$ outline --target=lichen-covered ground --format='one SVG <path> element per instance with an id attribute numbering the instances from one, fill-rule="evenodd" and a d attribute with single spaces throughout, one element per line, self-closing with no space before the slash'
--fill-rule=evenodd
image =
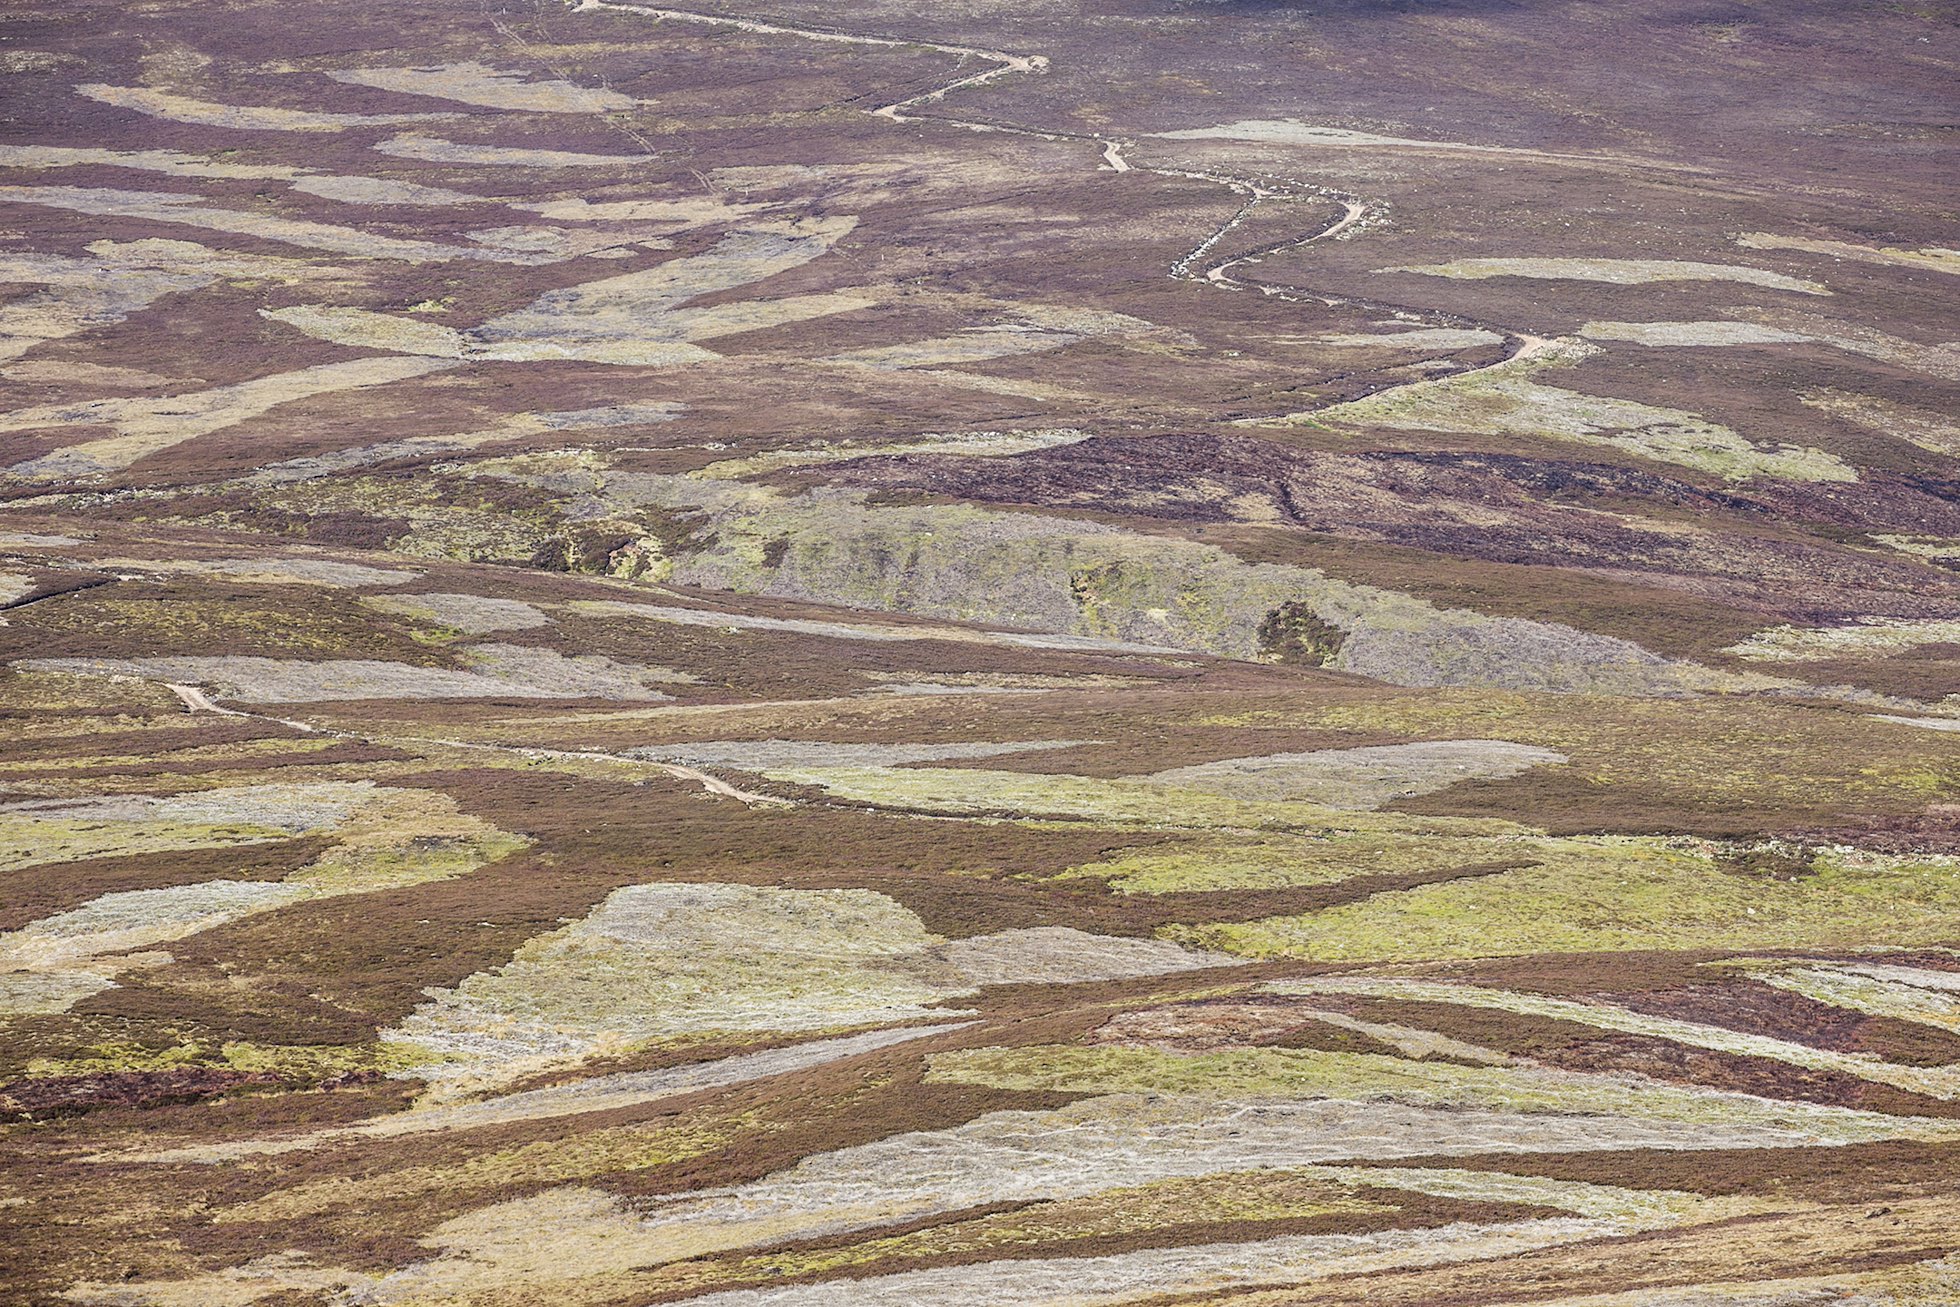
<path id="1" fill-rule="evenodd" d="M 0 1302 L 108 1307 L 914 1307 L 922 1303 L 1049 1307 L 1954 1307 L 1960 1296 L 1960 354 L 1952 133 L 1960 9 L 1933 3 L 1187 3 L 1159 0 L 657 6 L 488 0 L 75 2 L 0 13 L 0 1280 Z"/>

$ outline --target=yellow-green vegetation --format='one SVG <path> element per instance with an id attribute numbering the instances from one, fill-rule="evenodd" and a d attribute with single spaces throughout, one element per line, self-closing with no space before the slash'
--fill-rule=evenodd
<path id="1" fill-rule="evenodd" d="M 419 558 L 528 563 L 556 537 L 554 513 L 540 501 L 520 505 L 510 495 L 496 501 L 471 493 L 467 483 L 441 477 L 391 478 L 375 476 L 343 478 L 264 490 L 255 497 L 265 508 L 290 512 L 304 518 L 330 514 L 348 514 L 373 518 L 390 525 L 397 552 Z"/>
<path id="2" fill-rule="evenodd" d="M 1844 713 L 1829 716 L 1832 748 L 1818 748 L 1816 712 L 1768 699 L 1725 697 L 1682 702 L 1593 698 L 1576 712 L 1573 700 L 1549 696 L 1441 690 L 1423 694 L 1379 695 L 1357 703 L 1311 704 L 1206 715 L 1200 725 L 1385 732 L 1409 738 L 1492 735 L 1564 752 L 1588 785 L 1661 814 L 1712 799 L 1732 812 L 1809 805 L 1825 794 L 1838 803 L 1911 807 L 1960 793 L 1960 760 L 1952 750 L 1929 749 L 1923 734 L 1883 720 Z"/>
<path id="3" fill-rule="evenodd" d="M 1163 1094 L 1243 1101 L 1260 1099 L 1382 1101 L 1450 1110 L 1627 1118 L 1655 1123 L 1802 1132 L 1835 1144 L 1889 1138 L 1960 1139 L 1960 1123 L 1933 1118 L 1907 1118 L 1643 1080 L 1515 1066 L 1469 1066 L 1372 1054 L 1265 1048 L 1194 1052 L 1129 1047 L 1048 1045 L 1013 1048 L 984 1048 L 932 1055 L 927 1080 L 1012 1090 L 1112 1094 Z"/>
<path id="4" fill-rule="evenodd" d="M 884 768 L 782 768 L 765 772 L 772 779 L 821 787 L 839 799 L 883 807 L 953 813 L 1001 813 L 1019 816 L 1088 820 L 1103 825 L 1171 829 L 1229 829 L 1315 830 L 1379 824 L 1390 830 L 1458 835 L 1497 834 L 1525 829 L 1506 822 L 1447 819 L 1389 818 L 1298 801 L 1237 799 L 1142 778 L 1107 779 L 1065 775 L 973 769 L 888 767 Z"/>
<path id="5" fill-rule="evenodd" d="M 1630 641 L 1556 624 L 1437 606 L 1404 592 L 1337 579 L 1315 568 L 1248 561 L 1211 544 L 1056 517 L 985 510 L 959 504 L 871 505 L 861 493 L 827 488 L 792 497 L 762 485 L 672 476 L 608 477 L 582 468 L 568 480 L 563 472 L 529 474 L 539 483 L 607 493 L 619 514 L 655 509 L 704 519 L 687 552 L 676 557 L 670 579 L 679 584 L 1010 626 L 1042 632 L 1191 650 L 1262 662 L 1299 654 L 1287 632 L 1309 631 L 1313 657 L 1330 667 L 1403 685 L 1478 685 L 1636 695 L 1765 689 L 1784 683 L 1754 673 L 1730 673 L 1660 656 Z"/>
<path id="6" fill-rule="evenodd" d="M 1584 842 L 1549 838 L 1518 828 L 1505 831 L 1500 823 L 1401 818 L 1386 814 L 1357 818 L 1343 813 L 1338 824 L 1328 824 L 1312 835 L 1265 835 L 1252 839 L 1208 837 L 1126 853 L 1112 859 L 1071 867 L 1063 876 L 1105 878 L 1118 892 L 1144 894 L 1266 889 L 1330 884 L 1360 877 L 1420 875 L 1473 866 L 1530 862 L 1557 857 L 1568 847 L 1585 848 Z"/>
<path id="7" fill-rule="evenodd" d="M 351 820 L 338 829 L 336 846 L 285 881 L 322 896 L 399 888 L 456 877 L 525 847 L 530 840 L 501 830 L 480 818 L 461 812 L 452 798 L 436 791 L 399 790 L 385 793 L 388 798 L 356 810 Z"/>
<path id="8" fill-rule="evenodd" d="M 1819 628 L 1780 626 L 1761 631 L 1723 651 L 1751 661 L 1794 662 L 1847 657 L 1880 657 L 1909 652 L 1923 645 L 1960 643 L 1960 621 L 1865 618 L 1853 624 Z"/>
<path id="9" fill-rule="evenodd" d="M 1935 944 L 1960 936 L 1960 863 L 1949 857 L 1898 857 L 1821 853 L 1805 876 L 1788 880 L 1739 874 L 1725 867 L 1711 850 L 1661 840 L 1629 837 L 1560 842 L 1560 854 L 1531 867 L 1388 893 L 1304 915 L 1174 927 L 1167 935 L 1190 945 L 1256 957 L 1290 957 L 1332 962 L 1407 961 L 1655 949 L 1692 950 L 1814 949 Z"/>
<path id="10" fill-rule="evenodd" d="M 249 1041 L 228 1041 L 214 1045 L 193 1040 L 163 1047 L 152 1047 L 126 1041 L 80 1046 L 74 1056 L 34 1058 L 25 1067 L 31 1076 L 77 1076 L 206 1068 L 272 1075 L 288 1080 L 310 1082 L 356 1072 L 400 1072 L 412 1069 L 415 1061 L 377 1043 L 341 1045 L 268 1044 Z"/>
<path id="11" fill-rule="evenodd" d="M 230 821 L 164 821 L 91 815 L 69 817 L 59 807 L 18 809 L 0 810 L 0 871 L 13 871 L 44 864 L 114 856 L 133 856 L 199 848 L 218 848 L 270 842 L 292 838 L 292 830 L 252 822 L 243 812 Z"/>
<path id="12" fill-rule="evenodd" d="M 563 501 L 551 494 L 514 483 L 516 470 L 561 469 L 591 462 L 582 451 L 562 451 L 552 455 L 483 460 L 466 475 L 427 469 L 412 477 L 346 476 L 275 485 L 254 491 L 252 503 L 262 512 L 289 515 L 295 531 L 304 533 L 308 519 L 328 514 L 370 519 L 398 555 L 417 558 L 503 563 L 557 570 L 610 573 L 628 579 L 655 579 L 665 566 L 664 543 L 648 524 L 631 515 L 568 518 Z M 516 437 L 531 433 L 531 428 L 515 422 L 485 434 Z M 226 524 L 236 515 L 224 510 L 203 520 Z"/>
<path id="13" fill-rule="evenodd" d="M 1857 473 L 1837 456 L 1816 448 L 1758 444 L 1729 428 L 1694 413 L 1549 386 L 1532 379 L 1543 369 L 1574 366 L 1598 350 L 1578 340 L 1559 340 L 1487 368 L 1386 390 L 1374 396 L 1286 418 L 1291 423 L 1339 428 L 1383 428 L 1456 434 L 1537 438 L 1603 446 L 1736 480 L 1760 476 L 1795 481 L 1856 481 Z"/>
<path id="14" fill-rule="evenodd" d="M 94 711 L 132 714 L 155 710 L 174 711 L 182 706 L 167 688 L 132 678 L 105 678 L 58 672 L 31 671 L 10 666 L 0 671 L 0 708 L 21 712 L 64 712 L 63 716 L 44 723 L 16 719 L 8 723 L 8 731 L 27 730 L 80 734 L 140 728 L 153 723 L 137 716 L 98 716 L 78 715 Z"/>
<path id="15" fill-rule="evenodd" d="M 662 1283 L 673 1290 L 706 1288 L 719 1283 L 832 1273 L 882 1262 L 1037 1247 L 1059 1241 L 1137 1235 L 1169 1226 L 1384 1214 L 1397 1210 L 1393 1203 L 1357 1197 L 1352 1190 L 1373 1175 L 1365 1169 L 1303 1168 L 1228 1172 L 1110 1189 L 1087 1196 L 1034 1203 L 1017 1210 L 948 1223 L 908 1234 L 868 1239 L 839 1248 L 759 1254 L 677 1268 Z M 1381 1181 L 1386 1188 L 1417 1173 L 1383 1169 Z"/>
<path id="16" fill-rule="evenodd" d="M 219 1224 L 289 1220 L 324 1212 L 364 1213 L 378 1202 L 409 1200 L 428 1193 L 485 1191 L 507 1185 L 574 1182 L 612 1173 L 639 1171 L 669 1165 L 725 1149 L 784 1128 L 756 1111 L 725 1113 L 703 1110 L 679 1119 L 586 1130 L 571 1138 L 545 1140 L 477 1153 L 449 1164 L 410 1166 L 369 1175 L 313 1181 L 281 1190 L 217 1215 Z"/>
<path id="17" fill-rule="evenodd" d="M 1322 885 L 1365 875 L 1392 874 L 1457 864 L 1476 837 L 1396 836 L 1331 830 L 1317 837 L 1266 836 L 1256 839 L 1204 838 L 1146 849 L 1070 868 L 1063 876 L 1104 878 L 1118 892 L 1144 894 Z"/>

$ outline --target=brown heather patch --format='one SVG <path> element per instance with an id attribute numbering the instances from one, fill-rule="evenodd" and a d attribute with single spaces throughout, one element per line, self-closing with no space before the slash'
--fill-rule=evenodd
<path id="1" fill-rule="evenodd" d="M 143 1108 L 200 1101 L 251 1086 L 276 1086 L 280 1078 L 262 1073 L 245 1073 L 204 1068 L 31 1078 L 0 1085 L 0 1121 L 29 1121 L 85 1113 L 105 1107 Z"/>
<path id="2" fill-rule="evenodd" d="M 410 762 L 415 756 L 390 747 L 350 741 L 321 748 L 301 748 L 290 754 L 258 754 L 249 759 L 254 776 L 263 773 L 267 782 L 278 782 L 282 768 L 354 768 L 369 764 Z M 189 777 L 215 773 L 234 773 L 239 760 L 215 757 L 179 761 L 169 760 L 166 756 L 157 761 L 119 765 L 49 769 L 35 773 L 37 779 L 76 781 L 105 778 L 125 778 L 133 774 Z M 318 737 L 298 737 L 302 740 Z"/>
<path id="3" fill-rule="evenodd" d="M 1424 815 L 1489 817 L 1529 813 L 1531 822 L 1556 835 L 1615 834 L 1689 835 L 1701 838 L 1748 840 L 1859 819 L 1908 818 L 1919 811 L 1923 799 L 1901 792 L 1886 796 L 1854 796 L 1820 785 L 1803 792 L 1756 797 L 1739 806 L 1733 793 L 1711 786 L 1698 791 L 1680 784 L 1597 784 L 1580 768 L 1537 768 L 1505 780 L 1468 780 L 1439 791 L 1386 804 L 1384 810 Z"/>
<path id="4" fill-rule="evenodd" d="M 1358 1053 L 1394 1056 L 1400 1053 L 1392 1045 L 1368 1035 L 1322 1022 L 1306 1021 L 1297 1027 L 1269 1040 L 1261 1041 L 1272 1047 L 1342 1053 Z"/>
<path id="5" fill-rule="evenodd" d="M 233 1041 L 278 1044 L 356 1045 L 372 1039 L 379 1024 L 330 1000 L 317 999 L 303 984 L 210 961 L 204 954 L 223 943 L 222 926 L 174 946 L 174 961 L 152 971 L 123 974 L 115 987 L 81 1001 L 70 1012 L 74 1019 L 118 1029 L 122 1037 L 166 1052 L 186 1040 L 211 1049 Z"/>
<path id="6" fill-rule="evenodd" d="M 1942 1065 L 1960 1061 L 1960 1034 L 1890 1018 L 1855 1013 L 1768 985 L 1737 984 L 1718 987 L 1704 986 L 1691 989 L 1649 991 L 1631 998 L 1628 1005 L 1643 1011 L 1719 1025 L 1753 1034 L 1769 1034 L 1844 1051 L 1861 1051 L 1916 1065 Z"/>
<path id="7" fill-rule="evenodd" d="M 1801 1068 L 1773 1060 L 1687 1046 L 1659 1037 L 1607 1031 L 1574 1022 L 1456 1004 L 1371 1000 L 1352 1004 L 1354 1011 L 1374 1019 L 1431 1030 L 1561 1069 L 1593 1073 L 1631 1073 L 1659 1080 L 1787 1099 L 1905 1115 L 1940 1117 L 1960 1116 L 1960 1104 L 1876 1085 L 1852 1075 Z M 1795 1022 L 1746 1032 L 1842 1051 L 1875 1051 L 1869 1041 Z M 1731 1029 L 1741 1028 L 1705 1012 L 1668 1014 Z M 1633 1001 L 1644 1010 L 1656 1010 L 1644 994 Z M 1846 1024 L 1862 1036 L 1865 1017 Z"/>
<path id="8" fill-rule="evenodd" d="M 164 726 L 128 732 L 104 731 L 52 736 L 22 730 L 18 738 L 8 739 L 0 730 L 0 770 L 10 763 L 47 764 L 77 754 L 87 758 L 120 757 L 128 759 L 126 770 L 154 767 L 160 758 L 180 749 L 201 749 L 234 744 L 288 733 L 285 728 L 267 723 L 211 716 L 195 717 L 183 713 L 181 727 Z M 39 726 L 67 719 L 86 719 L 95 713 L 38 711 L 0 714 L 0 722 Z M 63 768 L 51 774 L 75 776 L 76 768 Z M 35 774 L 50 774 L 39 766 Z"/>
<path id="9" fill-rule="evenodd" d="M 307 864 L 335 843 L 331 837 L 319 836 L 240 846 L 177 850 L 37 865 L 29 875 L 14 874 L 6 900 L 0 903 L 0 930 L 15 930 L 33 920 L 77 907 L 103 894 L 159 888 L 211 880 L 277 880 Z"/>
<path id="10" fill-rule="evenodd" d="M 1960 1144 L 1887 1141 L 1837 1146 L 1683 1151 L 1640 1149 L 1601 1153 L 1489 1155 L 1450 1159 L 1398 1159 L 1383 1165 L 1418 1167 L 1440 1165 L 1639 1188 L 1680 1190 L 1710 1196 L 1756 1196 L 1802 1202 L 1865 1204 L 1896 1202 L 1947 1191 L 1953 1166 L 1960 1161 Z"/>
<path id="11" fill-rule="evenodd" d="M 1275 916 L 1303 914 L 1385 893 L 1501 872 L 1519 864 L 1490 863 L 1400 875 L 1359 876 L 1330 885 L 1257 890 L 1229 890 L 1155 894 L 1120 894 L 1109 889 L 1105 882 L 1079 877 L 1048 885 L 1000 881 L 943 880 L 870 883 L 918 912 L 931 928 L 950 935 L 980 934 L 992 929 L 1064 924 L 1105 934 L 1149 935 L 1166 926 L 1183 923 L 1246 921 Z"/>
<path id="12" fill-rule="evenodd" d="M 107 1161 L 81 1160 L 85 1154 L 115 1150 L 136 1138 L 144 1146 L 167 1146 L 180 1140 L 246 1137 L 343 1125 L 407 1108 L 413 1087 L 412 1082 L 347 1075 L 316 1085 L 286 1079 L 283 1093 L 226 1095 L 195 1102 L 157 1104 L 138 1113 L 125 1105 L 106 1104 L 89 1115 L 46 1122 L 21 1140 L 31 1139 L 37 1165 L 60 1163 L 77 1175 L 126 1182 L 131 1175 L 175 1177 L 194 1183 L 210 1180 L 214 1173 L 197 1167 L 179 1171 Z"/>
<path id="13" fill-rule="evenodd" d="M 16 599 L 0 604 L 0 612 L 15 612 L 43 601 L 73 594 L 112 583 L 110 577 L 93 575 L 77 575 L 71 572 L 35 569 L 29 573 L 31 586 Z"/>
<path id="14" fill-rule="evenodd" d="M 1768 1059 L 1745 1057 L 1685 1047 L 1663 1039 L 1619 1034 L 1585 1044 L 1577 1044 L 1542 1060 L 1564 1069 L 1588 1072 L 1623 1072 L 1769 1097 L 1821 1103 L 1904 1116 L 1960 1117 L 1960 1104 L 1870 1083 L 1852 1075 L 1806 1070 Z"/>
<path id="15" fill-rule="evenodd" d="M 1792 839 L 1823 844 L 1847 844 L 1884 853 L 1901 854 L 1933 853 L 1952 856 L 1960 853 L 1960 804 L 1939 804 L 1919 814 L 1871 813 L 1847 817 L 1840 825 L 1791 832 Z"/>
<path id="16" fill-rule="evenodd" d="M 1960 694 L 1960 648 L 1945 644 L 1923 646 L 1890 657 L 1859 659 L 1830 659 L 1787 664 L 1790 675 L 1820 686 L 1855 684 L 1880 694 L 1933 703 L 1947 696 Z"/>
<path id="17" fill-rule="evenodd" d="M 1055 676 L 1162 673 L 1156 665 L 1142 660 L 1004 647 L 963 641 L 931 640 L 882 642 L 748 630 L 732 636 L 715 627 L 694 627 L 644 620 L 565 613 L 558 616 L 562 638 L 584 651 L 678 667 L 704 677 L 709 685 L 734 696 L 785 699 L 856 694 L 875 688 L 874 674 L 906 674 L 906 678 L 979 673 Z M 739 611 L 847 623 L 897 625 L 890 615 L 808 605 L 744 606 Z M 661 595 L 635 595 L 609 590 L 583 592 L 577 598 L 667 602 Z M 723 610 L 723 600 L 702 596 L 710 610 Z"/>
<path id="18" fill-rule="evenodd" d="M 407 636 L 404 623 L 392 622 L 361 606 L 353 593 L 321 586 L 296 586 L 126 582 L 96 589 L 63 602 L 31 608 L 17 620 L 32 630 L 33 657 L 101 657 L 185 654 L 301 658 L 368 657 L 435 666 L 440 656 Z"/>

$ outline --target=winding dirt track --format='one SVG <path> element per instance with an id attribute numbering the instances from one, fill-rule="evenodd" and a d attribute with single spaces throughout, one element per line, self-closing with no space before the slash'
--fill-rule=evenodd
<path id="1" fill-rule="evenodd" d="M 977 58 L 994 62 L 1000 66 L 955 79 L 931 91 L 865 111 L 872 115 L 900 123 L 918 121 L 903 112 L 916 105 L 937 102 L 953 91 L 980 85 L 1013 73 L 1044 73 L 1050 65 L 1043 55 L 1024 56 L 990 49 L 917 40 L 868 36 L 783 25 L 754 19 L 599 0 L 567 0 L 576 13 L 605 10 L 628 12 L 661 19 L 725 26 L 756 34 L 799 36 L 808 40 L 888 48 L 920 47 L 964 59 Z M 960 124 L 986 130 L 985 124 Z"/>
<path id="2" fill-rule="evenodd" d="M 627 3 L 622 0 L 563 0 L 575 12 L 613 11 L 664 20 L 723 26 L 750 33 L 799 37 L 807 40 L 882 48 L 924 48 L 964 60 L 983 59 L 996 65 L 980 72 L 958 76 L 929 91 L 862 112 L 896 123 L 936 123 L 971 131 L 1012 135 L 1048 141 L 1079 141 L 1097 147 L 1101 170 L 1200 181 L 1222 186 L 1245 200 L 1234 213 L 1168 269 L 1171 277 L 1234 291 L 1252 289 L 1275 299 L 1385 311 L 1434 326 L 1483 328 L 1504 336 L 1512 345 L 1511 358 L 1530 346 L 1530 338 L 1507 328 L 1428 310 L 1245 281 L 1232 275 L 1231 269 L 1320 241 L 1345 237 L 1382 210 L 1359 196 L 1297 178 L 1265 176 L 1255 177 L 1149 166 L 1131 162 L 1124 153 L 1133 144 L 1116 137 L 1038 129 L 943 115 L 916 115 L 905 111 L 941 101 L 955 91 L 977 87 L 1014 74 L 1042 75 L 1052 66 L 1046 57 L 926 40 L 864 35 L 789 25 L 765 20 Z M 1230 234 L 1244 224 L 1261 204 L 1329 200 L 1341 205 L 1341 215 L 1300 235 L 1229 257 L 1211 257 Z"/>
<path id="3" fill-rule="evenodd" d="M 1135 164 L 1125 154 L 1132 144 L 1116 137 L 1039 129 L 937 115 L 916 115 L 906 111 L 1012 75 L 1043 75 L 1051 68 L 1048 58 L 958 44 L 856 34 L 782 24 L 758 19 L 604 0 L 562 0 L 575 12 L 611 11 L 670 21 L 726 27 L 745 32 L 875 48 L 924 48 L 965 61 L 979 59 L 994 66 L 955 77 L 936 88 L 862 112 L 895 123 L 936 123 L 971 131 L 1006 134 L 1050 141 L 1078 141 L 1098 147 L 1099 170 L 1206 182 L 1226 188 L 1244 200 L 1234 212 L 1167 270 L 1172 278 L 1233 291 L 1251 290 L 1281 300 L 1374 308 L 1450 326 L 1475 326 L 1504 334 L 1511 348 L 1493 367 L 1543 351 L 1553 343 L 1530 334 L 1434 312 L 1241 280 L 1231 270 L 1276 254 L 1349 234 L 1379 210 L 1360 197 L 1296 178 L 1266 176 L 1254 177 Z M 601 752 L 540 749 L 445 739 L 390 739 L 222 706 L 196 685 L 168 683 L 187 711 L 269 722 L 304 733 L 375 743 L 419 744 L 458 749 L 492 751 L 523 758 L 601 761 L 643 766 L 699 785 L 708 792 L 753 806 L 786 806 L 787 800 L 744 790 L 696 768 Z M 1343 208 L 1339 216 L 1297 236 L 1223 258 L 1213 254 L 1263 204 L 1313 201 L 1335 201 Z"/>

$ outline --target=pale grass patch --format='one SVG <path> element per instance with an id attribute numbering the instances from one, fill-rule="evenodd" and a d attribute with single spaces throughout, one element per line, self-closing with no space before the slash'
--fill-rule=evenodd
<path id="1" fill-rule="evenodd" d="M 217 388 L 165 397 L 104 399 L 71 405 L 38 406 L 0 415 L 0 433 L 41 428 L 106 426 L 118 433 L 112 437 L 75 443 L 5 469 L 9 475 L 36 480 L 55 480 L 124 469 L 145 458 L 261 416 L 279 406 L 319 396 L 354 391 L 414 378 L 455 366 L 442 360 L 410 358 L 365 358 L 275 374 Z"/>
<path id="2" fill-rule="evenodd" d="M 476 61 L 433 66 L 401 68 L 364 68 L 327 74 L 335 81 L 416 96 L 449 100 L 479 106 L 524 112 L 601 114 L 637 108 L 639 100 L 609 90 L 584 87 L 561 78 L 532 80 L 524 73 L 497 69 Z"/>
<path id="3" fill-rule="evenodd" d="M 681 307 L 695 298 L 744 286 L 801 266 L 823 255 L 856 224 L 852 218 L 761 224 L 732 231 L 705 253 L 673 259 L 633 273 L 552 291 L 524 309 L 494 317 L 467 331 L 359 309 L 312 305 L 265 311 L 265 316 L 332 343 L 453 359 L 512 361 L 578 360 L 624 366 L 668 366 L 718 357 L 694 342 L 864 308 L 873 302 L 859 295 L 823 293 L 692 308 Z"/>
<path id="4" fill-rule="evenodd" d="M 339 132 L 353 128 L 455 118 L 453 113 L 418 113 L 370 115 L 300 110 L 279 107 L 233 105 L 203 100 L 158 89 L 91 83 L 74 88 L 84 97 L 159 119 L 194 125 L 234 129 L 306 132 Z"/>
<path id="5" fill-rule="evenodd" d="M 1721 651 L 1750 661 L 1773 662 L 1801 662 L 1850 657 L 1884 657 L 1907 653 L 1926 645 L 1960 643 L 1960 620 L 1865 617 L 1843 626 L 1816 628 L 1777 626 L 1759 632 Z"/>
<path id="6" fill-rule="evenodd" d="M 486 260 L 525 264 L 552 262 L 551 255 L 536 256 L 384 235 L 361 229 L 205 203 L 200 195 L 181 192 L 124 190 L 45 185 L 37 186 L 0 186 L 0 203 L 29 204 L 93 216 L 128 218 L 236 234 L 314 250 L 417 264 L 453 260 Z"/>
<path id="7" fill-rule="evenodd" d="M 1812 447 L 1760 445 L 1729 428 L 1688 411 L 1587 394 L 1544 384 L 1534 379 L 1541 370 L 1578 364 L 1599 348 L 1576 340 L 1563 340 L 1491 367 L 1393 388 L 1365 398 L 1280 419 L 1284 424 L 1350 428 L 1376 428 L 1548 439 L 1605 447 L 1738 480 L 1759 476 L 1798 481 L 1856 481 L 1856 471 L 1836 455 Z"/>
<path id="8" fill-rule="evenodd" d="M 1791 250 L 1824 255 L 1832 258 L 1960 275 L 1960 250 L 1939 247 L 1915 249 L 1863 245 L 1849 242 L 1777 235 L 1769 233 L 1753 232 L 1736 237 L 1737 243 L 1745 248 L 1771 250 Z"/>
<path id="9" fill-rule="evenodd" d="M 1390 267 L 1379 271 L 1412 273 L 1462 280 L 1478 280 L 1506 277 L 1554 280 L 1579 280 L 1621 285 L 1638 285 L 1679 280 L 1736 282 L 1772 289 L 1819 295 L 1831 293 L 1820 283 L 1752 267 L 1692 261 L 1568 257 L 1560 258 L 1515 257 L 1468 258 L 1447 263 Z"/>
<path id="10" fill-rule="evenodd" d="M 502 167 L 574 168 L 635 166 L 647 164 L 650 156 L 597 154 L 508 146 L 465 144 L 421 135 L 402 135 L 379 143 L 373 148 L 384 154 L 434 163 Z M 452 115 L 422 115 L 441 117 Z"/>
<path id="11" fill-rule="evenodd" d="M 1748 1034 L 1709 1024 L 1649 1014 L 1615 1004 L 1576 1001 L 1446 982 L 1367 976 L 1272 983 L 1270 992 L 1297 994 L 1336 994 L 1415 1002 L 1450 1004 L 1572 1022 L 1598 1029 L 1665 1039 L 1673 1043 L 1858 1078 L 1939 1099 L 1960 1099 L 1960 1067 L 1920 1067 L 1891 1063 L 1873 1054 L 1840 1052 L 1771 1037 Z M 1808 969 L 1752 971 L 1760 980 L 1799 992 L 1831 983 L 1831 976 Z M 1868 978 L 1863 986 L 1848 972 L 1840 987 L 1849 999 L 1863 993 L 1871 999 L 1896 987 Z M 1930 995 L 1922 1010 L 1946 1012 L 1948 1022 L 1960 1023 L 1954 1004 Z"/>
<path id="12" fill-rule="evenodd" d="M 884 895 L 866 890 L 790 890 L 731 884 L 653 883 L 617 890 L 581 921 L 531 940 L 504 966 L 438 992 L 387 1035 L 391 1042 L 414 1050 L 439 1100 L 483 1090 L 528 1074 L 683 1037 L 719 1032 L 796 1032 L 959 1015 L 941 1005 L 997 983 L 1062 983 L 1168 973 L 1230 962 L 1155 941 L 1106 938 L 1060 928 L 1004 932 L 950 943 L 930 933 L 913 913 Z"/>

